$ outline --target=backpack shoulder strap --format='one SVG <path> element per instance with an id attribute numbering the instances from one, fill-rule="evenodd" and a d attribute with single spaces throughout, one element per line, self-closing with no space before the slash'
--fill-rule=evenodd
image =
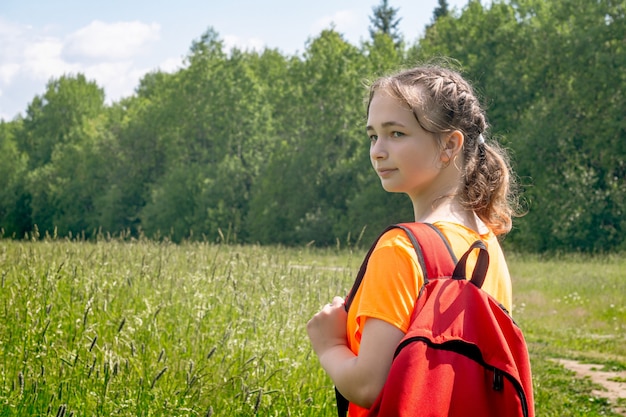
<path id="1" fill-rule="evenodd" d="M 366 255 L 358 273 L 352 288 L 349 293 L 345 301 L 345 309 L 348 311 L 353 298 L 361 284 L 366 271 L 369 259 L 381 237 L 390 230 L 397 228 L 402 229 L 408 236 L 416 252 L 417 258 L 424 275 L 424 283 L 426 284 L 430 278 L 434 278 L 446 276 L 451 277 L 455 267 L 457 260 L 446 238 L 434 225 L 427 223 L 402 223 L 387 227 L 374 242 Z"/>
<path id="2" fill-rule="evenodd" d="M 451 277 L 454 271 L 457 259 L 448 241 L 441 231 L 432 224 L 428 223 L 404 223 L 396 225 L 406 232 L 416 251 L 419 263 L 424 275 L 424 284 L 428 283 L 429 278 L 446 277 Z"/>

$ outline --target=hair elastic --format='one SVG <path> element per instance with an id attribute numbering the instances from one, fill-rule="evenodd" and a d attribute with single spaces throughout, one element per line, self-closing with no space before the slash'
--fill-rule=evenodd
<path id="1" fill-rule="evenodd" d="M 478 145 L 480 145 L 485 144 L 485 140 L 483 135 L 481 134 L 480 133 L 477 139 Z"/>

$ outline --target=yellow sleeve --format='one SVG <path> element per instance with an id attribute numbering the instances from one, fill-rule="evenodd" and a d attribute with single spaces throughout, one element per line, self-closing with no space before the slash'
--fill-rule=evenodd
<path id="1" fill-rule="evenodd" d="M 354 298 L 348 317 L 348 332 L 350 345 L 353 351 L 357 354 L 363 327 L 367 318 L 376 318 L 389 323 L 404 332 L 408 330 L 410 319 L 415 303 L 419 289 L 423 284 L 423 275 L 417 261 L 414 249 L 404 231 L 396 228 L 387 233 L 380 239 L 369 260 L 366 272 L 361 285 Z"/>

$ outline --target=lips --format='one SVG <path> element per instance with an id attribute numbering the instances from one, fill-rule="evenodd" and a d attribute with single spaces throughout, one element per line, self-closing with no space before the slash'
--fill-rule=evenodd
<path id="1" fill-rule="evenodd" d="M 377 172 L 380 177 L 385 177 L 389 176 L 394 173 L 398 169 L 386 168 L 379 168 L 378 167 Z"/>

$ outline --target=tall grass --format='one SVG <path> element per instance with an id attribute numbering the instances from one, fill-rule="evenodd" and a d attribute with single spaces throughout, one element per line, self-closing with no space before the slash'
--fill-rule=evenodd
<path id="1" fill-rule="evenodd" d="M 305 319 L 336 293 L 342 293 L 351 276 L 351 265 L 337 258 L 305 250 L 214 245 L 200 243 L 177 245 L 144 241 L 131 243 L 115 241 L 92 243 L 50 240 L 41 242 L 0 242 L 1 293 L 0 298 L 0 408 L 2 415 L 121 415 L 136 416 L 171 415 L 328 415 L 332 407 L 327 380 L 311 353 L 305 334 Z M 319 262 L 333 263 L 330 269 Z"/>
<path id="2" fill-rule="evenodd" d="M 225 245 L 202 243 L 171 244 L 167 242 L 106 240 L 91 242 L 49 239 L 34 242 L 0 241 L 0 416 L 50 415 L 55 416 L 331 416 L 335 415 L 332 385 L 319 366 L 306 338 L 305 324 L 310 316 L 335 295 L 346 292 L 361 261 L 362 251 Z M 625 367 L 624 333 L 626 320 L 624 281 L 619 275 L 626 263 L 619 259 L 579 261 L 575 258 L 556 261 L 511 257 L 511 269 L 515 282 L 515 317 L 525 331 L 530 344 L 535 376 L 538 415 L 555 416 L 609 415 L 611 404 L 591 396 L 591 383 L 574 379 L 568 372 L 548 359 L 555 357 L 598 358 L 613 367 Z"/>

